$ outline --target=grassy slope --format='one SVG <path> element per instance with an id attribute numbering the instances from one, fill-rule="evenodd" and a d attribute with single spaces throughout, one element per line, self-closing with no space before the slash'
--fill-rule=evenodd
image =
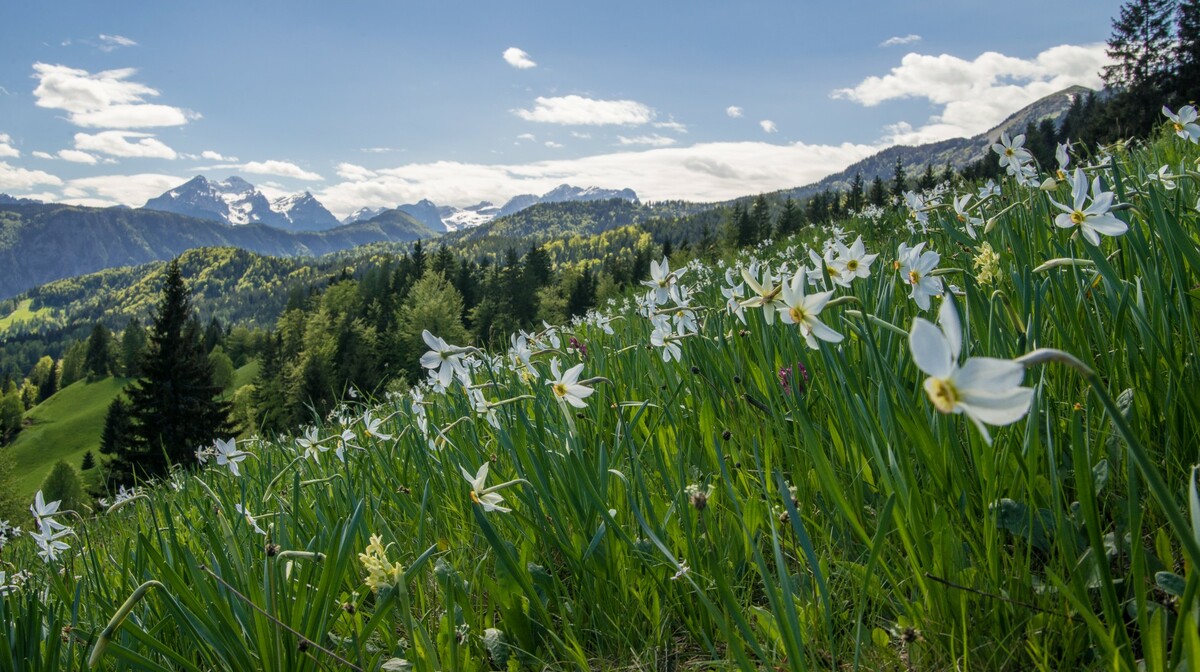
<path id="1" fill-rule="evenodd" d="M 62 390 L 29 411 L 25 416 L 32 424 L 22 431 L 14 443 L 4 450 L 12 451 L 15 458 L 21 496 L 32 495 L 58 460 L 64 459 L 78 470 L 84 453 L 88 450 L 97 450 L 107 408 L 129 380 L 124 378 L 107 378 L 95 382 L 79 381 Z"/>
<path id="2" fill-rule="evenodd" d="M 16 324 L 28 321 L 34 318 L 48 313 L 48 309 L 40 309 L 36 311 L 30 310 L 32 299 L 25 299 L 20 302 L 15 310 L 11 313 L 0 318 L 0 332 L 4 331 Z"/>
<path id="3" fill-rule="evenodd" d="M 32 496 L 58 460 L 64 459 L 78 470 L 84 454 L 91 449 L 99 459 L 99 443 L 107 409 L 130 378 L 107 378 L 93 383 L 81 381 L 71 385 L 29 411 L 25 416 L 31 423 L 7 450 L 11 450 L 16 460 L 19 494 L 23 498 Z M 235 371 L 232 391 L 253 381 L 258 371 L 258 361 L 253 361 Z"/>

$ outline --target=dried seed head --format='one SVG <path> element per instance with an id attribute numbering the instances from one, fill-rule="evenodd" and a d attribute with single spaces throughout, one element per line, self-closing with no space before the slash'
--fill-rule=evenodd
<path id="1" fill-rule="evenodd" d="M 727 429 L 722 432 L 721 436 L 724 441 L 729 441 L 733 435 L 730 430 Z"/>
<path id="2" fill-rule="evenodd" d="M 266 543 L 264 550 L 268 557 L 273 557 L 278 554 L 281 549 L 279 545 L 272 543 Z"/>

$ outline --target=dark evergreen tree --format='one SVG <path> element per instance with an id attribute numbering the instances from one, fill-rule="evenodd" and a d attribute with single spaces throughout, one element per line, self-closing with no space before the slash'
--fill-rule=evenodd
<path id="1" fill-rule="evenodd" d="M 1174 90 L 1176 105 L 1195 104 L 1200 96 L 1200 0 L 1180 0 L 1178 8 L 1177 29 L 1176 37 L 1177 43 L 1175 59 L 1176 63 Z"/>
<path id="2" fill-rule="evenodd" d="M 147 346 L 147 335 L 139 320 L 135 317 L 130 320 L 122 335 L 121 344 L 121 364 L 122 374 L 127 377 L 136 377 L 140 375 L 140 363 Z"/>
<path id="3" fill-rule="evenodd" d="M 85 471 L 93 469 L 96 465 L 94 454 L 91 450 L 87 450 L 84 455 L 81 462 L 81 471 Z"/>
<path id="4" fill-rule="evenodd" d="M 110 332 L 103 324 L 98 322 L 93 328 L 87 342 L 84 364 L 88 379 L 93 380 L 107 376 L 111 371 L 110 357 L 111 337 Z"/>
<path id="5" fill-rule="evenodd" d="M 933 189 L 937 183 L 937 178 L 931 163 L 927 164 L 925 170 L 918 179 L 917 186 L 919 190 L 925 191 Z"/>
<path id="6" fill-rule="evenodd" d="M 1170 75 L 1174 56 L 1172 46 L 1173 39 L 1172 28 L 1175 17 L 1176 0 L 1131 0 L 1122 5 L 1118 16 L 1113 22 L 1113 31 L 1108 41 L 1107 54 L 1113 63 L 1103 68 L 1103 78 L 1106 86 L 1116 89 L 1129 90 L 1161 87 Z"/>
<path id="7" fill-rule="evenodd" d="M 770 210 L 768 201 L 763 194 L 759 194 L 755 199 L 752 207 L 750 211 L 751 227 L 754 243 L 760 242 L 770 236 L 771 230 Z"/>
<path id="8" fill-rule="evenodd" d="M 47 399 L 58 391 L 58 383 L 60 375 L 60 363 L 55 360 L 49 373 L 44 377 L 39 386 L 39 391 L 38 395 L 40 400 Z"/>
<path id="9" fill-rule="evenodd" d="M 781 239 L 795 234 L 800 230 L 802 223 L 802 214 L 800 210 L 793 199 L 789 196 L 785 201 L 777 222 L 776 232 L 776 236 Z"/>
<path id="10" fill-rule="evenodd" d="M 870 204 L 878 207 L 882 207 L 886 204 L 887 191 L 882 177 L 877 175 L 872 181 L 868 197 Z"/>
<path id="11" fill-rule="evenodd" d="M 854 178 L 852 180 L 846 206 L 852 211 L 859 211 L 865 206 L 865 186 L 863 177 L 861 171 L 856 171 Z"/>
<path id="12" fill-rule="evenodd" d="M 171 463 L 191 464 L 194 451 L 230 434 L 229 403 L 221 400 L 222 390 L 213 383 L 212 367 L 204 351 L 198 325 L 192 314 L 190 298 L 179 268 L 178 259 L 168 265 L 161 300 L 152 323 L 149 352 L 142 362 L 143 376 L 127 389 L 132 423 L 129 446 L 117 448 L 114 462 L 119 463 L 118 472 L 150 475 L 164 475 Z"/>
<path id="13" fill-rule="evenodd" d="M 205 329 L 202 341 L 203 347 L 206 353 L 210 353 L 215 348 L 223 344 L 225 335 L 220 323 L 214 316 Z"/>
<path id="14" fill-rule="evenodd" d="M 572 317 L 582 315 L 594 306 L 596 297 L 596 282 L 591 270 L 587 267 L 572 286 L 568 299 L 567 306 L 568 315 Z"/>
<path id="15" fill-rule="evenodd" d="M 891 187 L 891 195 L 901 199 L 904 193 L 908 190 L 907 177 L 907 173 L 901 157 L 897 156 L 894 167 L 893 177 Z"/>

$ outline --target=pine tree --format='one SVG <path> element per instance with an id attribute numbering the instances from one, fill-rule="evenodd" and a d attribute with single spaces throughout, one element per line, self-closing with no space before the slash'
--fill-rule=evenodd
<path id="1" fill-rule="evenodd" d="M 129 470 L 151 475 L 164 475 L 171 463 L 191 463 L 195 450 L 231 433 L 228 403 L 220 400 L 222 390 L 213 383 L 211 365 L 203 349 L 199 327 L 193 315 L 189 296 L 177 260 L 173 260 L 168 266 L 161 299 L 152 323 L 149 352 L 142 362 L 143 375 L 128 390 L 132 428 L 130 445 L 117 451 L 116 461 Z"/>
<path id="2" fill-rule="evenodd" d="M 111 336 L 108 330 L 103 324 L 98 322 L 94 327 L 87 341 L 84 365 L 87 376 L 90 381 L 108 376 L 111 370 L 110 361 Z"/>
<path id="3" fill-rule="evenodd" d="M 1200 96 L 1200 0 L 1181 0 L 1178 7 L 1176 60 L 1175 95 L 1177 105 L 1188 104 L 1195 104 Z"/>
<path id="4" fill-rule="evenodd" d="M 868 199 L 871 205 L 878 207 L 882 207 L 886 204 L 887 191 L 882 177 L 877 175 L 873 180 L 869 192 Z"/>
<path id="5" fill-rule="evenodd" d="M 769 206 L 766 198 L 763 194 L 759 194 L 754 201 L 750 213 L 751 225 L 751 229 L 753 233 L 753 242 L 756 243 L 762 241 L 770 236 L 771 228 Z"/>
<path id="6" fill-rule="evenodd" d="M 1176 0 L 1130 0 L 1121 7 L 1119 15 L 1113 22 L 1113 29 L 1106 52 L 1113 64 L 1104 67 L 1102 75 L 1106 86 L 1116 89 L 1132 90 L 1161 87 L 1170 75 L 1172 67 L 1172 24 L 1175 17 Z"/>
<path id="7" fill-rule="evenodd" d="M 122 335 L 121 346 L 121 364 L 122 374 L 127 377 L 136 377 L 140 375 L 140 364 L 147 346 L 147 335 L 139 320 L 135 317 L 130 320 Z"/>
<path id="8" fill-rule="evenodd" d="M 93 469 L 96 466 L 95 457 L 92 451 L 88 450 L 84 455 L 81 462 L 81 471 L 85 471 Z"/>
<path id="9" fill-rule="evenodd" d="M 901 157 L 897 156 L 894 168 L 893 178 L 891 188 L 891 195 L 901 199 L 904 193 L 908 190 L 907 179 L 907 173 Z"/>
<path id="10" fill-rule="evenodd" d="M 865 195 L 864 180 L 861 171 L 857 171 L 851 183 L 851 187 L 848 196 L 847 207 L 851 210 L 856 212 L 861 210 L 865 204 Z"/>
<path id="11" fill-rule="evenodd" d="M 789 196 L 785 201 L 777 223 L 776 232 L 776 236 L 780 239 L 793 235 L 799 231 L 802 224 L 802 214 L 800 210 L 796 205 L 795 201 Z"/>

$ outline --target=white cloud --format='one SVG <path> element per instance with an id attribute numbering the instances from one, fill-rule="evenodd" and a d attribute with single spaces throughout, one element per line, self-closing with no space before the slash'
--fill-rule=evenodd
<path id="1" fill-rule="evenodd" d="M 592 138 L 592 135 L 590 133 L 577 131 L 571 131 L 570 134 L 574 138 L 587 140 Z"/>
<path id="2" fill-rule="evenodd" d="M 86 152 L 72 149 L 64 149 L 57 153 L 58 157 L 66 161 L 70 162 L 87 164 L 91 165 L 95 165 L 98 161 L 96 157 Z"/>
<path id="3" fill-rule="evenodd" d="M 158 91 L 143 84 L 128 80 L 136 73 L 136 69 L 128 68 L 104 71 L 92 74 L 85 70 L 38 62 L 34 64 L 34 77 L 39 82 L 34 91 L 37 106 L 69 112 L 68 120 L 76 126 L 107 128 L 133 128 L 185 125 L 189 119 L 199 116 L 171 106 L 146 103 L 145 98 L 159 95 Z"/>
<path id="4" fill-rule="evenodd" d="M 516 47 L 510 47 L 503 52 L 503 59 L 511 66 L 518 69 L 528 69 L 536 67 L 537 64 L 531 59 L 528 53 Z"/>
<path id="5" fill-rule="evenodd" d="M 1101 82 L 1099 72 L 1108 61 L 1103 43 L 1087 45 L 1061 45 L 1043 51 L 1030 60 L 987 51 L 971 61 L 945 54 L 935 56 L 909 53 L 887 75 L 868 77 L 854 87 L 835 90 L 831 96 L 871 107 L 891 100 L 923 97 L 943 109 L 918 127 L 904 122 L 887 127 L 888 144 L 917 144 L 955 137 L 969 137 L 993 127 L 1010 114 L 1038 99 L 1073 85 L 1100 88 Z"/>
<path id="6" fill-rule="evenodd" d="M 74 137 L 75 149 L 97 152 L 117 157 L 132 158 L 155 158 L 173 160 L 178 157 L 176 152 L 150 134 L 130 131 L 104 131 L 94 134 L 76 133 Z"/>
<path id="7" fill-rule="evenodd" d="M 161 174 L 135 174 L 133 175 L 109 175 L 81 178 L 69 180 L 62 190 L 65 202 L 75 204 L 102 207 L 120 204 L 132 207 L 141 207 L 147 201 L 185 182 L 186 178 Z"/>
<path id="8" fill-rule="evenodd" d="M 536 141 L 536 137 L 531 133 L 523 133 L 516 136 L 516 140 L 532 141 Z"/>
<path id="9" fill-rule="evenodd" d="M 565 145 L 549 140 L 544 143 L 546 147 L 554 149 L 561 148 Z"/>
<path id="10" fill-rule="evenodd" d="M 617 152 L 572 159 L 555 159 L 526 164 L 476 164 L 446 161 L 404 165 L 375 171 L 377 176 L 366 180 L 338 183 L 325 188 L 316 196 L 334 213 L 342 217 L 361 207 L 386 207 L 427 197 L 439 204 L 468 205 L 485 199 L 500 203 L 520 193 L 542 193 L 565 182 L 580 186 L 631 187 L 645 200 L 678 199 L 713 201 L 812 183 L 878 151 L 879 146 L 844 144 L 836 146 L 755 142 L 735 142 Z"/>
<path id="11" fill-rule="evenodd" d="M 211 150 L 204 150 L 199 155 L 201 159 L 217 161 L 221 161 L 234 162 L 238 161 L 237 157 L 229 156 L 225 156 L 218 152 Z"/>
<path id="12" fill-rule="evenodd" d="M 362 181 L 377 176 L 375 172 L 362 166 L 349 163 L 339 163 L 336 168 L 337 175 L 343 179 L 353 181 Z"/>
<path id="13" fill-rule="evenodd" d="M 55 158 L 53 155 L 43 151 L 34 151 L 31 153 L 33 157 L 45 160 L 54 160 Z"/>
<path id="14" fill-rule="evenodd" d="M 620 144 L 624 146 L 639 145 L 661 147 L 674 144 L 677 141 L 673 138 L 656 134 L 651 135 L 645 135 L 630 137 L 619 135 L 617 137 Z"/>
<path id="15" fill-rule="evenodd" d="M 114 35 L 100 34 L 99 39 L 101 42 L 100 48 L 102 51 L 109 52 L 121 47 L 126 47 L 137 46 L 137 42 L 129 38 L 119 35 Z"/>
<path id="16" fill-rule="evenodd" d="M 526 121 L 567 125 L 636 125 L 648 123 L 654 119 L 654 111 L 644 104 L 630 100 L 598 100 L 576 95 L 570 95 L 559 97 L 537 97 L 533 110 L 517 109 L 512 112 Z"/>
<path id="17" fill-rule="evenodd" d="M 205 167 L 200 170 L 236 170 L 251 174 L 270 175 L 285 177 L 308 181 L 319 181 L 325 179 L 320 175 L 303 169 L 291 162 L 271 160 L 261 162 L 255 161 L 236 164 L 222 164 Z"/>
<path id="18" fill-rule="evenodd" d="M 5 162 L 0 160 L 0 191 L 11 192 L 26 191 L 37 185 L 48 185 L 57 186 L 62 184 L 61 179 L 44 171 L 30 170 L 12 166 Z"/>
<path id="19" fill-rule="evenodd" d="M 0 157 L 5 158 L 18 158 L 21 154 L 16 148 L 11 146 L 12 139 L 8 134 L 0 133 Z"/>
<path id="20" fill-rule="evenodd" d="M 760 126 L 765 133 L 770 134 L 774 133 L 778 130 L 776 125 L 773 121 L 769 120 L 763 120 L 759 122 Z"/>
<path id="21" fill-rule="evenodd" d="M 903 45 L 914 43 L 920 41 L 922 37 L 916 34 L 909 34 L 904 36 L 894 36 L 887 39 L 879 44 L 880 47 L 887 47 Z"/>
<path id="22" fill-rule="evenodd" d="M 744 112 L 742 108 L 738 106 L 728 106 L 725 111 L 727 115 L 731 118 L 738 118 L 742 117 Z"/>
<path id="23" fill-rule="evenodd" d="M 653 123 L 653 127 L 673 131 L 684 134 L 688 133 L 687 126 L 672 119 L 668 121 L 658 122 Z"/>
<path id="24" fill-rule="evenodd" d="M 371 147 L 369 148 L 361 148 L 360 151 L 367 153 L 387 153 L 399 151 L 405 151 L 399 148 L 385 147 Z"/>

